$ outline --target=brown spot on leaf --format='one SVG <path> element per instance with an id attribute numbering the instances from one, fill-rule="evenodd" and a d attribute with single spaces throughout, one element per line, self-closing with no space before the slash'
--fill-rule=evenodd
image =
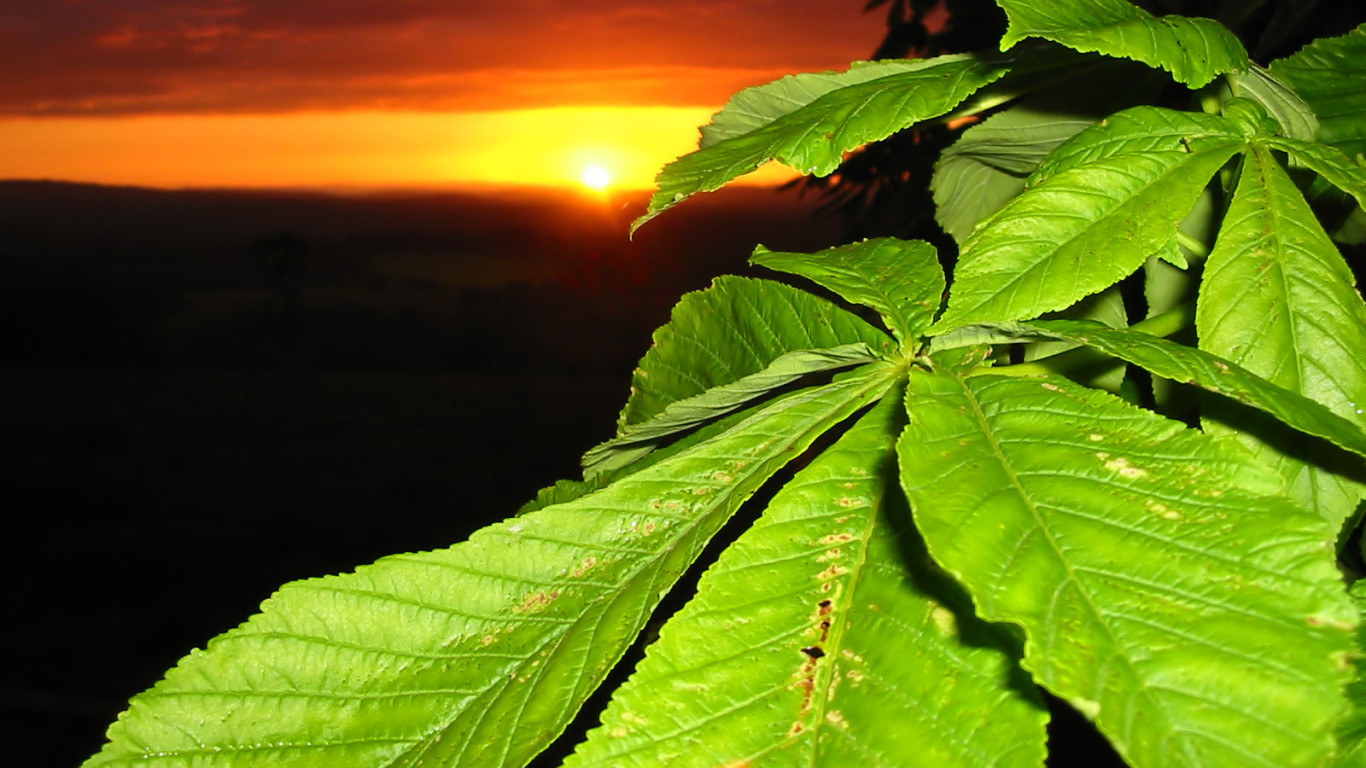
<path id="1" fill-rule="evenodd" d="M 560 591 L 537 591 L 523 596 L 521 603 L 512 608 L 512 612 L 528 614 L 537 613 L 543 610 L 551 603 L 561 595 Z"/>
<path id="2" fill-rule="evenodd" d="M 840 576 L 848 572 L 847 569 L 837 564 L 833 564 L 816 575 L 819 580 L 826 580 Z"/>

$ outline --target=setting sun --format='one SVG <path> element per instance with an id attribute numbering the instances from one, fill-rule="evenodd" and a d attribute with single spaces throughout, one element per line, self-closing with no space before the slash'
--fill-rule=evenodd
<path id="1" fill-rule="evenodd" d="M 584 185 L 594 190 L 604 190 L 611 182 L 611 174 L 606 168 L 600 165 L 589 165 L 584 169 L 581 180 Z"/>

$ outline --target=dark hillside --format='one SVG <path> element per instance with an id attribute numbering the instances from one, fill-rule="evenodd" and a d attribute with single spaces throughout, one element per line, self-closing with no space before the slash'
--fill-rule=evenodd
<path id="1" fill-rule="evenodd" d="M 308 193 L 172 192 L 33 182 L 0 182 L 0 446 L 10 536 L 5 538 L 4 603 L 12 623 L 3 650 L 16 663 L 0 688 L 0 732 L 13 765 L 72 766 L 99 746 L 104 728 L 132 695 L 153 683 L 178 657 L 242 620 L 283 581 L 343 571 L 389 553 L 447 546 L 482 524 L 508 516 L 540 487 L 575 473 L 578 454 L 609 435 L 628 388 L 630 368 L 680 293 L 702 287 L 717 273 L 739 271 L 754 242 L 799 249 L 833 242 L 835 227 L 811 222 L 808 202 L 752 188 L 706 196 L 653 222 L 631 243 L 624 232 L 641 198 L 603 203 L 564 193 L 394 193 L 344 196 Z"/>

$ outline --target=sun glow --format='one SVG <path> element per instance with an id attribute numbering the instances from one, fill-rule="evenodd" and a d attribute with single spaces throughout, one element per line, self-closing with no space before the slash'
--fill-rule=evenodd
<path id="1" fill-rule="evenodd" d="M 593 164 L 585 167 L 581 179 L 582 183 L 587 187 L 594 190 L 599 191 L 605 190 L 610 184 L 612 180 L 610 171 L 601 165 Z"/>

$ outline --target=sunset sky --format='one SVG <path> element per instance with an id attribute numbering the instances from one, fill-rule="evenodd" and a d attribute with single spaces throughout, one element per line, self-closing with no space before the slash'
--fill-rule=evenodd
<path id="1" fill-rule="evenodd" d="M 607 0 L 27 0 L 0 4 L 0 177 L 166 186 L 396 186 L 494 184 L 576 184 L 590 165 L 605 167 L 617 186 L 646 187 L 660 165 L 695 146 L 696 130 L 735 90 L 797 71 L 841 68 L 871 52 L 883 33 L 883 12 L 863 13 L 864 0 L 693 0 L 677 3 Z"/>

